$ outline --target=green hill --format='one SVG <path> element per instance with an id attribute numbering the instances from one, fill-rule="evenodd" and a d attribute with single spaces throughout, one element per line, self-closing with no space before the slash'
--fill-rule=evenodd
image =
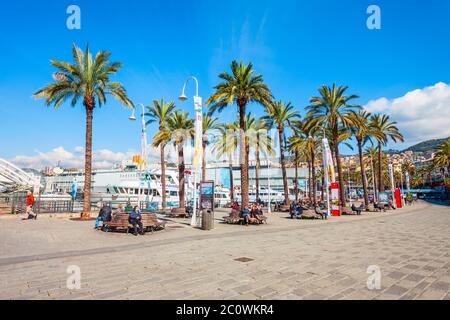
<path id="1" fill-rule="evenodd" d="M 435 151 L 439 145 L 443 143 L 446 140 L 450 138 L 449 136 L 449 138 L 437 139 L 428 140 L 414 145 L 404 150 L 405 151 L 422 152 L 431 153 Z"/>

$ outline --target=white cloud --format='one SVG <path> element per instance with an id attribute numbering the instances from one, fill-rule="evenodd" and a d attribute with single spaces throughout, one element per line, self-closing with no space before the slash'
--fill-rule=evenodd
<path id="1" fill-rule="evenodd" d="M 414 90 L 407 93 L 403 96 L 392 99 L 385 98 L 385 97 L 370 101 L 366 105 L 367 110 L 373 113 L 381 112 L 390 115 L 392 119 L 398 122 L 397 125 L 404 136 L 407 144 L 412 144 L 429 139 L 441 138 L 450 136 L 450 85 L 440 82 L 432 86 Z"/>
<path id="2" fill-rule="evenodd" d="M 75 167 L 80 168 L 84 167 L 84 148 L 77 147 L 72 151 L 67 151 L 62 147 L 58 147 L 50 151 L 44 152 L 36 151 L 36 154 L 32 155 L 20 155 L 13 158 L 11 162 L 21 167 L 40 169 L 46 166 L 56 166 L 60 162 L 61 167 Z M 105 149 L 93 151 L 93 168 L 110 168 L 115 164 L 127 159 L 131 159 L 135 152 L 130 151 L 126 152 L 116 152 Z"/>

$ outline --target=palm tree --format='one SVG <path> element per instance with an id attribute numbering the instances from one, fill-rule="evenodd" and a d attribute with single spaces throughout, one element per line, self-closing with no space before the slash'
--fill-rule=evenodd
<path id="1" fill-rule="evenodd" d="M 219 124 L 215 123 L 219 120 L 218 119 L 217 117 L 213 117 L 207 114 L 203 114 L 202 123 L 203 130 L 202 145 L 202 150 L 203 154 L 202 159 L 202 181 L 205 181 L 206 177 L 206 148 L 209 143 L 208 136 L 208 134 L 212 131 L 217 129 Z"/>
<path id="2" fill-rule="evenodd" d="M 220 124 L 217 128 L 219 133 L 213 143 L 213 150 L 219 158 L 226 154 L 229 164 L 230 193 L 230 198 L 233 203 L 234 201 L 234 195 L 233 172 L 233 158 L 238 146 L 238 138 L 236 134 L 236 126 L 233 124 Z"/>
<path id="3" fill-rule="evenodd" d="M 316 161 L 321 145 L 322 129 L 316 124 L 316 120 L 310 118 L 303 121 L 295 121 L 295 125 L 293 127 L 294 133 L 296 134 L 291 140 L 292 143 L 297 146 L 298 150 L 302 150 L 301 151 L 304 157 L 307 160 L 310 174 L 310 187 L 309 189 L 310 199 L 312 199 L 313 204 L 316 205 L 317 184 L 316 183 L 317 178 L 316 171 Z"/>
<path id="4" fill-rule="evenodd" d="M 185 171 L 184 150 L 184 146 L 189 139 L 193 139 L 194 135 L 194 120 L 189 119 L 189 113 L 184 111 L 177 110 L 172 112 L 166 120 L 167 126 L 161 131 L 156 134 L 154 138 L 154 144 L 158 145 L 162 143 L 166 144 L 171 141 L 177 149 L 178 155 L 178 175 L 180 211 L 185 212 Z"/>
<path id="5" fill-rule="evenodd" d="M 349 119 L 351 123 L 350 131 L 351 131 L 357 142 L 360 165 L 361 177 L 363 187 L 364 199 L 364 203 L 367 208 L 369 203 L 367 188 L 367 180 L 365 167 L 363 159 L 363 146 L 366 141 L 370 138 L 371 133 L 369 125 L 369 119 L 371 114 L 365 111 L 361 111 L 357 113 L 353 112 L 349 115 Z"/>
<path id="6" fill-rule="evenodd" d="M 292 127 L 293 132 L 292 136 L 288 138 L 288 148 L 291 153 L 293 153 L 294 157 L 294 171 L 295 169 L 294 178 L 294 190 L 295 202 L 298 202 L 298 168 L 300 160 L 300 157 L 303 151 L 303 140 L 299 137 L 299 133 L 295 130 L 295 127 Z"/>
<path id="7" fill-rule="evenodd" d="M 262 105 L 266 105 L 272 100 L 272 95 L 267 85 L 264 83 L 262 75 L 254 75 L 253 64 L 244 65 L 244 62 L 238 63 L 234 60 L 231 65 L 232 74 L 223 71 L 218 77 L 223 81 L 214 87 L 215 91 L 213 95 L 207 100 L 206 105 L 210 107 L 210 114 L 216 111 L 220 112 L 229 105 L 236 103 L 238 107 L 240 135 L 240 154 L 242 206 L 248 206 L 249 202 L 249 197 L 248 193 L 249 189 L 248 172 L 248 159 L 246 155 L 245 137 L 244 136 L 246 126 L 245 122 L 246 118 L 246 108 L 248 103 L 254 102 Z"/>
<path id="8" fill-rule="evenodd" d="M 339 188 L 339 195 L 342 202 L 344 203 L 345 195 L 344 190 L 342 168 L 339 147 L 339 143 L 340 130 L 347 127 L 349 122 L 348 116 L 352 111 L 359 110 L 361 106 L 352 105 L 348 103 L 355 98 L 360 98 L 356 95 L 346 95 L 346 91 L 349 87 L 337 86 L 334 83 L 331 88 L 328 86 L 322 86 L 319 90 L 320 96 L 310 98 L 310 105 L 306 109 L 308 112 L 307 117 L 316 119 L 318 125 L 324 125 L 329 128 L 331 135 L 331 143 L 333 146 L 338 174 Z"/>
<path id="9" fill-rule="evenodd" d="M 286 170 L 285 151 L 285 145 L 283 139 L 284 139 L 285 129 L 286 126 L 291 126 L 292 121 L 296 120 L 301 117 L 298 112 L 294 110 L 294 106 L 289 102 L 285 104 L 281 101 L 276 102 L 274 101 L 266 106 L 265 111 L 267 115 L 263 117 L 269 127 L 277 126 L 279 136 L 280 152 L 280 160 L 282 171 L 284 192 L 285 202 L 285 206 L 290 204 L 288 183 L 287 178 Z"/>
<path id="10" fill-rule="evenodd" d="M 51 65 L 59 69 L 54 75 L 55 82 L 41 89 L 34 94 L 34 98 L 45 98 L 45 104 L 48 106 L 52 105 L 56 108 L 60 107 L 64 102 L 70 99 L 73 108 L 82 97 L 86 114 L 86 130 L 85 163 L 84 204 L 81 219 L 89 219 L 90 215 L 90 202 L 91 182 L 92 160 L 92 128 L 93 112 L 97 103 L 99 107 L 107 103 L 106 96 L 110 95 L 117 99 L 120 103 L 130 108 L 135 107 L 128 97 L 125 89 L 119 82 L 110 82 L 110 76 L 114 75 L 122 68 L 122 64 L 118 62 L 111 63 L 109 60 L 110 54 L 108 51 L 102 51 L 96 54 L 94 60 L 88 46 L 85 52 L 73 44 L 73 52 L 74 64 L 57 60 L 51 60 Z"/>
<path id="11" fill-rule="evenodd" d="M 442 144 L 438 146 L 437 152 L 434 154 L 433 158 L 433 162 L 436 167 L 439 167 L 443 169 L 446 169 L 449 174 L 450 172 L 450 139 L 445 140 Z"/>
<path id="12" fill-rule="evenodd" d="M 259 179 L 259 173 L 261 165 L 260 160 L 261 153 L 267 156 L 269 155 L 273 155 L 274 151 L 272 147 L 272 138 L 268 135 L 268 131 L 269 127 L 267 123 L 263 118 L 257 119 L 248 112 L 246 123 L 246 146 L 247 158 L 251 147 L 255 148 L 255 175 L 256 199 L 259 199 L 259 192 L 260 188 Z"/>
<path id="13" fill-rule="evenodd" d="M 365 165 L 369 167 L 370 169 L 371 174 L 367 177 L 368 181 L 374 186 L 373 191 L 375 196 L 378 184 L 376 170 L 377 166 L 377 162 L 378 152 L 377 148 L 372 145 L 372 146 L 366 148 L 364 152 L 365 164 Z"/>
<path id="14" fill-rule="evenodd" d="M 156 100 L 153 101 L 153 106 L 148 106 L 148 111 L 144 115 L 151 119 L 146 122 L 146 125 L 157 122 L 159 126 L 159 132 L 163 131 L 166 127 L 167 120 L 170 114 L 174 111 L 175 107 L 174 102 L 166 103 L 163 98 L 160 101 Z M 166 182 L 165 167 L 166 169 L 165 160 L 165 147 L 168 141 L 158 140 L 159 144 L 153 143 L 154 147 L 160 147 L 161 174 L 162 194 L 162 209 L 165 210 L 166 206 Z"/>
<path id="15" fill-rule="evenodd" d="M 396 126 L 396 122 L 391 121 L 388 115 L 375 114 L 370 117 L 370 121 L 369 126 L 372 132 L 373 137 L 377 140 L 378 144 L 378 181 L 379 191 L 383 192 L 385 187 L 384 182 L 383 175 L 382 160 L 383 156 L 382 147 L 387 144 L 389 138 L 395 142 L 399 141 L 402 142 L 404 141 L 403 135 L 401 134 Z"/>

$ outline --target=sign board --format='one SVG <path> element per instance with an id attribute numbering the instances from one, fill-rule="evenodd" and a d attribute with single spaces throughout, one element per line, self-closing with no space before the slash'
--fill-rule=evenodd
<path id="1" fill-rule="evenodd" d="M 389 204 L 389 194 L 386 192 L 379 192 L 378 197 L 378 201 L 380 205 L 385 204 Z"/>
<path id="2" fill-rule="evenodd" d="M 335 182 L 330 184 L 331 194 L 330 200 L 331 204 L 331 214 L 334 216 L 340 216 L 340 208 L 339 189 L 339 183 Z"/>
<path id="3" fill-rule="evenodd" d="M 204 182 L 201 182 L 200 187 L 200 209 L 203 210 L 214 210 L 214 182 L 212 181 L 208 181 Z"/>

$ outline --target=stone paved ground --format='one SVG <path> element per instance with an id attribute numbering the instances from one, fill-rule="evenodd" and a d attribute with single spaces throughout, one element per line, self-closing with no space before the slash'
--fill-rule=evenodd
<path id="1" fill-rule="evenodd" d="M 272 213 L 268 225 L 248 227 L 216 224 L 216 230 L 204 231 L 189 228 L 187 219 L 170 222 L 166 231 L 135 237 L 131 235 L 96 232 L 92 230 L 92 222 L 77 222 L 66 219 L 39 219 L 35 221 L 21 221 L 17 218 L 0 218 L 0 299 L 450 299 L 450 207 L 419 203 L 410 208 L 384 213 L 373 213 L 357 216 L 334 217 L 326 221 L 289 220 L 286 214 Z M 67 290 L 67 267 L 71 265 L 78 265 L 81 271 L 81 290 Z M 381 290 L 368 290 L 366 283 L 369 276 L 367 268 L 374 265 L 381 269 Z M 247 262 L 234 261 L 241 256 L 253 259 Z M 224 214 L 219 211 L 217 219 Z"/>

